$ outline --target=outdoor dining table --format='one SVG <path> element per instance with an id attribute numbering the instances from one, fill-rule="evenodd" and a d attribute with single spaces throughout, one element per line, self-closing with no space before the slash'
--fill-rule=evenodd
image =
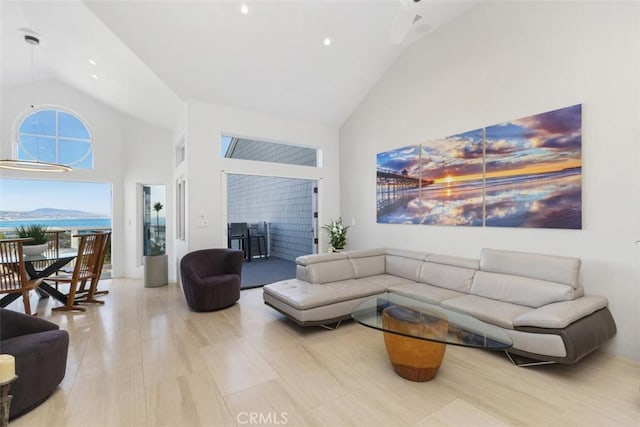
<path id="1" fill-rule="evenodd" d="M 77 251 L 71 250 L 62 250 L 57 254 L 29 255 L 24 255 L 25 267 L 27 275 L 33 279 L 41 278 L 45 279 L 54 274 L 77 257 Z M 47 283 L 43 280 L 37 289 L 40 296 L 45 298 L 50 296 L 64 304 L 67 304 L 67 296 L 54 287 Z M 18 292 L 13 294 L 8 294 L 0 300 L 0 307 L 5 307 L 21 296 Z M 44 269 L 38 270 L 34 264 L 38 264 L 45 261 L 48 265 Z"/>

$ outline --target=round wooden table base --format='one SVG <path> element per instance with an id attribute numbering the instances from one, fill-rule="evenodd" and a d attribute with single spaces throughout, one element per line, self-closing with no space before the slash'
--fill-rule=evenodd
<path id="1" fill-rule="evenodd" d="M 430 316 L 422 315 L 418 318 L 408 318 L 405 310 L 398 310 L 402 307 L 391 307 L 383 311 L 383 324 L 385 329 L 404 334 L 404 335 L 388 332 L 383 333 L 385 345 L 389 358 L 396 373 L 406 379 L 419 382 L 429 381 L 435 377 L 442 362 L 446 349 L 447 344 L 408 337 L 412 336 L 426 336 L 444 340 L 448 331 L 448 324 L 446 320 Z"/>

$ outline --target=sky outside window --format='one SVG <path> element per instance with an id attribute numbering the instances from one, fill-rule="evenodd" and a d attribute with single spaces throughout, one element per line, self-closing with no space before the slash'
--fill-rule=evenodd
<path id="1" fill-rule="evenodd" d="M 48 208 L 85 211 L 107 217 L 111 217 L 111 184 L 105 183 L 37 180 L 15 179 L 1 178 L 0 183 L 0 211 L 28 211 L 43 208 Z"/>
<path id="2" fill-rule="evenodd" d="M 65 164 L 80 169 L 93 169 L 93 154 L 91 136 L 87 127 L 79 118 L 70 113 L 56 109 L 35 110 L 20 122 L 17 149 L 17 158 L 21 160 L 40 161 Z"/>

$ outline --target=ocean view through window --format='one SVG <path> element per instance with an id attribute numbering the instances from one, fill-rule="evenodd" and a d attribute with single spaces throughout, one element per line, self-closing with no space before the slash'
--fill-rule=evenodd
<path id="1" fill-rule="evenodd" d="M 57 244 L 60 252 L 77 250 L 78 240 L 71 236 L 96 231 L 108 231 L 112 229 L 112 188 L 110 183 L 0 178 L 0 238 L 16 237 L 17 233 L 16 227 L 38 224 L 46 227 L 58 240 Z M 107 248 L 102 274 L 103 278 L 111 277 L 111 248 Z"/>
<path id="2" fill-rule="evenodd" d="M 12 229 L 21 225 L 27 226 L 34 224 L 41 224 L 51 228 L 69 228 L 73 229 L 80 228 L 111 228 L 111 218 L 56 218 L 54 219 L 30 219 L 0 220 L 0 229 Z"/>
<path id="3" fill-rule="evenodd" d="M 111 184 L 107 183 L 40 180 L 15 179 L 1 178 L 0 183 L 0 231 L 4 234 L 10 233 L 16 227 L 21 225 L 40 224 L 56 229 L 71 230 L 110 229 L 112 224 L 111 215 Z"/>

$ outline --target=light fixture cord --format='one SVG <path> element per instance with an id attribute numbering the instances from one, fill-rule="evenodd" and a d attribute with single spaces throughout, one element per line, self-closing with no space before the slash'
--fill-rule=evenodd
<path id="1" fill-rule="evenodd" d="M 35 106 L 35 83 L 34 60 L 34 48 L 35 44 L 30 43 L 30 51 L 31 67 L 30 71 L 31 83 L 31 106 L 32 114 L 34 114 Z M 40 155 L 40 143 L 36 138 L 36 162 L 39 162 L 41 160 Z M 44 134 L 44 129 L 37 116 L 37 114 L 35 118 L 37 124 L 42 128 Z"/>
<path id="2" fill-rule="evenodd" d="M 34 78 L 34 46 L 32 43 L 30 47 L 31 48 L 30 52 L 31 60 L 31 91 L 31 108 L 33 109 L 35 105 L 34 101 L 35 99 Z"/>

